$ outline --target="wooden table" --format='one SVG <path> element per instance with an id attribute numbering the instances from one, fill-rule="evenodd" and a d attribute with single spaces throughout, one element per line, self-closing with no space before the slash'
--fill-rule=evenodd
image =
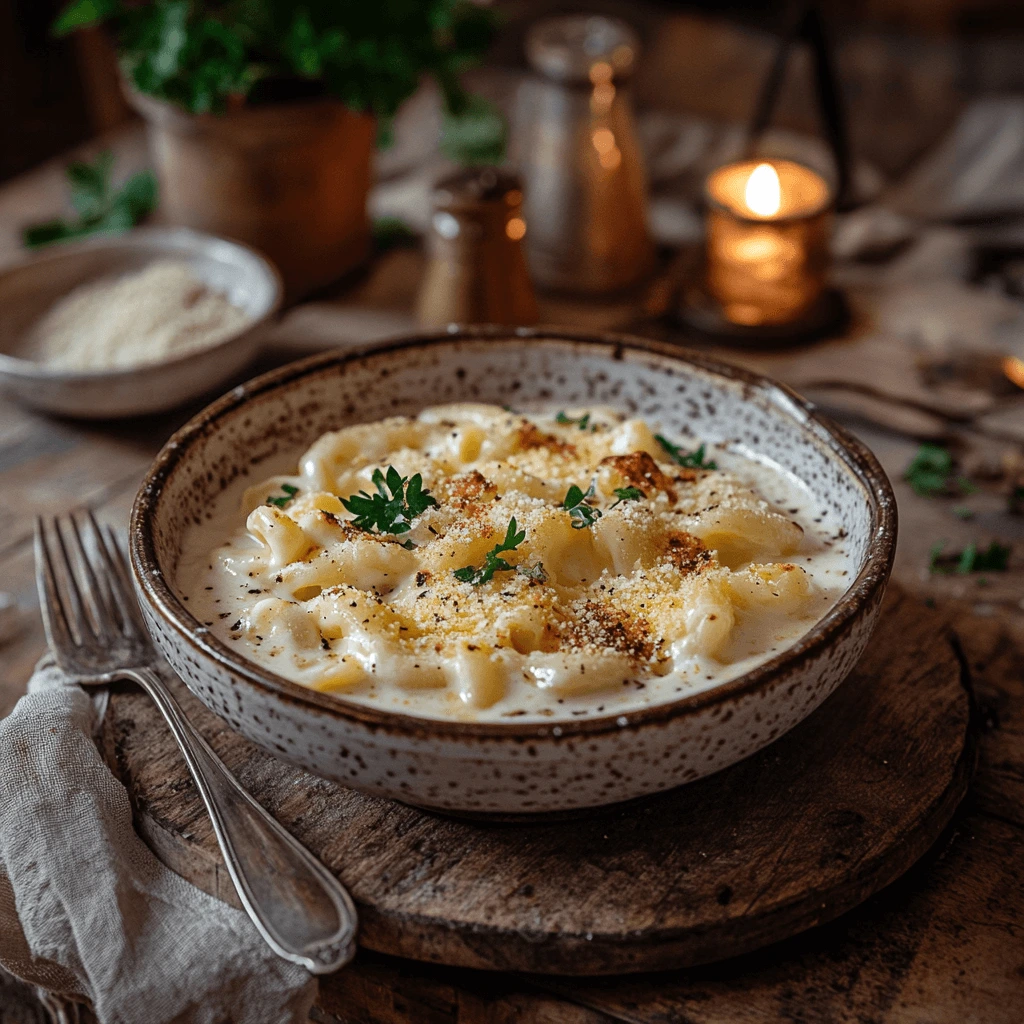
<path id="1" fill-rule="evenodd" d="M 906 589 L 933 599 L 961 637 L 964 680 L 975 694 L 980 763 L 969 797 L 935 847 L 901 880 L 840 920 L 778 946 L 710 967 L 628 979 L 580 980 L 477 974 L 362 954 L 311 1019 L 332 1022 L 525 1022 L 529 1024 L 707 1024 L 763 1021 L 1014 1022 L 1024 1020 L 1024 649 L 1024 575 L 1016 565 L 982 584 L 977 578 L 928 575 L 928 550 L 940 537 L 960 546 L 979 534 L 997 536 L 1024 549 L 1022 520 L 1005 514 L 1001 497 L 984 493 L 970 498 L 978 513 L 969 522 L 956 517 L 951 500 L 918 498 L 900 478 L 921 437 L 951 432 L 972 450 L 997 454 L 1009 446 L 1003 433 L 978 424 L 953 426 L 941 414 L 945 397 L 919 383 L 911 355 L 894 339 L 878 339 L 870 325 L 871 301 L 855 304 L 855 324 L 847 336 L 801 353 L 730 356 L 809 390 L 873 448 L 894 481 L 900 506 L 900 540 L 895 576 Z M 0 587 L 14 593 L 24 610 L 23 629 L 2 651 L 0 715 L 6 714 L 19 697 L 44 646 L 35 600 L 31 543 L 33 518 L 88 503 L 110 522 L 123 525 L 140 477 L 163 440 L 191 411 L 124 424 L 84 424 L 41 417 L 0 399 Z M 394 251 L 377 260 L 368 272 L 336 295 L 292 311 L 275 332 L 262 363 L 270 366 L 316 346 L 369 340 L 412 326 L 410 311 L 422 260 L 416 251 Z M 61 202 L 60 165 L 55 163 L 0 189 L 0 262 L 15 258 L 19 226 L 51 215 Z M 608 305 L 545 302 L 544 319 L 581 326 L 625 327 L 665 334 L 664 324 L 650 317 L 664 307 L 667 293 L 663 279 L 632 300 Z M 136 131 L 112 140 L 126 170 L 144 158 Z"/>

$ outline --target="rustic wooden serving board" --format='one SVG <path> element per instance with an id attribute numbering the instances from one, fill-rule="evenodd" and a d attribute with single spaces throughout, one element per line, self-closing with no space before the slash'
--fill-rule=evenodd
<path id="1" fill-rule="evenodd" d="M 610 809 L 583 820 L 512 826 L 466 823 L 357 793 L 281 763 L 242 739 L 186 693 L 185 708 L 242 783 L 346 883 L 360 907 L 362 946 L 400 956 L 468 967 L 566 974 L 604 974 L 654 970 L 714 961 L 772 943 L 840 915 L 901 875 L 935 840 L 965 792 L 974 763 L 970 700 L 961 677 L 955 637 L 945 631 L 938 616 L 893 586 L 870 649 L 845 685 L 803 724 L 760 754 L 710 778 L 632 806 Z M 164 863 L 206 891 L 238 905 L 202 806 L 169 733 L 148 698 L 133 689 L 116 688 L 106 718 L 103 745 L 109 762 L 129 788 L 140 832 Z"/>

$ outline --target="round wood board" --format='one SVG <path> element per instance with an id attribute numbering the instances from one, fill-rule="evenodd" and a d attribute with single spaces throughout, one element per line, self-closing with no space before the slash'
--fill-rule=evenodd
<path id="1" fill-rule="evenodd" d="M 362 946 L 399 956 L 475 968 L 569 974 L 611 974 L 687 966 L 729 957 L 785 938 L 842 914 L 904 873 L 938 836 L 966 790 L 974 759 L 970 728 L 970 701 L 953 643 L 934 613 L 892 586 L 870 649 L 846 683 L 805 722 L 758 755 L 706 779 L 645 801 L 569 821 L 495 826 L 450 819 L 343 788 L 277 761 L 237 735 L 181 688 L 186 710 L 248 790 L 345 882 L 360 907 Z M 209 893 L 238 905 L 203 808 L 172 739 L 149 699 L 136 690 L 115 687 L 105 723 L 103 744 L 108 761 L 131 793 L 139 831 L 165 864 Z"/>

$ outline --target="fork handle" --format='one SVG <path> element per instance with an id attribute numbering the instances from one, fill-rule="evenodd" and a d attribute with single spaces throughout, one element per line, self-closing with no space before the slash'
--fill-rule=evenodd
<path id="1" fill-rule="evenodd" d="M 116 673 L 137 683 L 150 695 L 166 720 L 182 752 L 208 812 L 229 873 L 243 907 L 267 943 L 280 956 L 317 974 L 329 973 L 350 961 L 355 953 L 357 914 L 351 897 L 338 880 L 246 792 L 184 714 L 165 682 L 153 670 L 142 668 Z"/>

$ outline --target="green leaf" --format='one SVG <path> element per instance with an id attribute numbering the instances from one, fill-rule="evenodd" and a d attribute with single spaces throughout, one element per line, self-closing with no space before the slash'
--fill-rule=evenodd
<path id="1" fill-rule="evenodd" d="M 629 486 L 622 488 L 615 488 L 614 491 L 617 499 L 610 508 L 614 508 L 619 504 L 623 502 L 640 500 L 646 498 L 646 493 L 634 486 Z"/>
<path id="2" fill-rule="evenodd" d="M 471 565 L 453 570 L 453 574 L 458 580 L 477 586 L 490 581 L 497 571 L 517 571 L 543 583 L 537 571 L 547 577 L 540 562 L 531 569 L 518 569 L 500 557 L 501 553 L 514 551 L 526 538 L 525 531 L 518 531 L 518 526 L 513 516 L 508 525 L 505 538 L 485 555 L 484 564 L 478 569 Z"/>
<path id="3" fill-rule="evenodd" d="M 555 419 L 556 423 L 563 425 L 577 425 L 579 430 L 586 430 L 590 419 L 590 412 L 586 413 L 580 417 L 576 418 L 569 417 L 564 411 L 559 411 L 556 415 Z"/>
<path id="4" fill-rule="evenodd" d="M 305 0 L 297 5 L 278 0 L 153 0 L 127 3 L 120 0 L 70 0 L 54 25 L 61 34 L 106 19 L 116 32 L 124 75 L 141 91 L 194 113 L 223 112 L 231 100 L 248 96 L 257 82 L 279 84 L 296 78 L 323 83 L 323 91 L 359 111 L 371 112 L 383 124 L 430 74 L 440 85 L 449 119 L 445 126 L 445 148 L 466 162 L 477 163 L 499 159 L 504 149 L 505 128 L 500 114 L 484 100 L 468 96 L 461 84 L 461 75 L 480 60 L 495 34 L 495 16 L 471 0 L 393 0 L 371 4 L 339 3 L 335 0 Z M 266 98 L 272 103 L 281 96 L 268 84 Z"/>
<path id="5" fill-rule="evenodd" d="M 680 447 L 669 442 L 663 435 L 657 434 L 655 438 L 659 444 L 672 460 L 682 467 L 709 470 L 717 470 L 717 465 L 714 461 L 705 459 L 706 446 L 702 443 L 698 448 L 691 452 L 686 452 Z"/>
<path id="6" fill-rule="evenodd" d="M 581 488 L 574 484 L 570 486 L 563 501 L 563 508 L 569 512 L 572 529 L 582 529 L 592 526 L 602 515 L 601 510 L 588 504 L 587 499 L 592 498 L 596 492 L 595 484 L 593 481 L 587 491 L 583 492 Z"/>
<path id="7" fill-rule="evenodd" d="M 124 207 L 129 214 L 133 223 L 137 223 L 154 210 L 157 203 L 158 189 L 156 175 L 151 170 L 144 170 L 134 175 L 125 182 L 116 197 L 115 202 Z"/>
<path id="8" fill-rule="evenodd" d="M 499 109 L 481 96 L 471 95 L 458 113 L 445 112 L 443 119 L 440 147 L 443 154 L 454 162 L 469 166 L 500 164 L 505 157 L 508 131 L 505 119 Z"/>
<path id="9" fill-rule="evenodd" d="M 113 164 L 113 155 L 110 150 L 105 150 L 98 155 L 94 164 L 82 162 L 73 162 L 67 166 L 66 173 L 70 186 L 72 204 L 83 220 L 87 220 L 101 217 L 110 204 L 110 176 Z"/>
<path id="10" fill-rule="evenodd" d="M 32 248 L 97 233 L 116 233 L 128 230 L 152 211 L 157 201 L 157 185 L 155 176 L 148 170 L 140 172 L 131 178 L 117 191 L 112 191 L 110 181 L 114 157 L 108 150 L 98 155 L 94 163 L 72 162 L 67 169 L 72 201 L 79 216 L 78 221 L 55 220 L 29 227 L 23 231 L 23 244 Z"/>
<path id="11" fill-rule="evenodd" d="M 377 492 L 371 495 L 361 491 L 347 499 L 342 499 L 343 506 L 354 516 L 353 525 L 368 532 L 397 535 L 410 531 L 413 520 L 428 508 L 437 505 L 436 499 L 427 491 L 423 489 L 421 474 L 416 474 L 409 480 L 401 476 L 393 466 L 389 466 L 386 474 L 379 469 L 374 470 L 371 479 Z"/>
<path id="12" fill-rule="evenodd" d="M 29 248 L 37 248 L 73 237 L 73 228 L 61 220 L 55 220 L 28 227 L 23 232 L 23 244 Z"/>
<path id="13" fill-rule="evenodd" d="M 280 508 L 284 508 L 294 499 L 295 495 L 299 493 L 299 488 L 289 484 L 282 484 L 280 489 L 284 494 L 268 496 L 266 500 L 268 504 L 274 505 Z"/>
<path id="14" fill-rule="evenodd" d="M 980 549 L 977 544 L 972 542 L 959 552 L 943 553 L 944 541 L 939 541 L 930 549 L 929 568 L 930 573 L 955 573 L 964 575 L 976 572 L 999 572 L 1007 570 L 1012 548 L 994 541 L 985 549 Z"/>
<path id="15" fill-rule="evenodd" d="M 406 223 L 399 218 L 391 217 L 374 218 L 372 229 L 375 250 L 379 253 L 387 252 L 393 249 L 415 247 L 418 243 L 418 237 Z"/>
<path id="16" fill-rule="evenodd" d="M 921 445 L 904 472 L 903 478 L 919 496 L 926 497 L 952 493 L 970 494 L 977 490 L 974 484 L 962 475 L 953 477 L 954 461 L 948 449 L 938 445 L 926 443 Z"/>
<path id="17" fill-rule="evenodd" d="M 98 24 L 119 11 L 120 7 L 118 0 L 73 0 L 60 13 L 53 24 L 52 30 L 56 36 L 63 36 L 82 28 Z"/>

